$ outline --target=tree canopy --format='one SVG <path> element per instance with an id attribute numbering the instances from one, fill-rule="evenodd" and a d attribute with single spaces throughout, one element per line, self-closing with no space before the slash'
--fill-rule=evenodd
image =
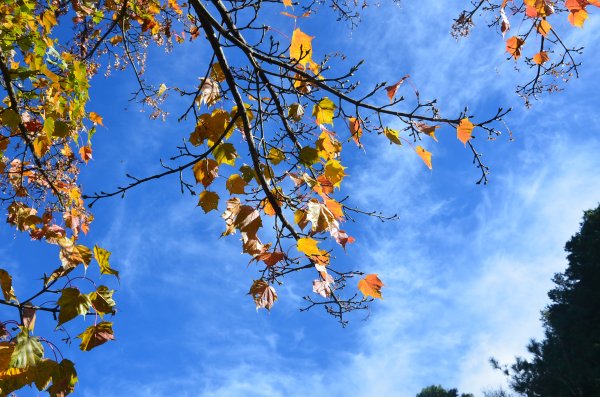
<path id="1" fill-rule="evenodd" d="M 281 280 L 297 273 L 313 273 L 305 308 L 321 307 L 345 325 L 347 312 L 365 309 L 374 298 L 382 298 L 383 282 L 377 274 L 364 274 L 359 269 L 339 267 L 334 260 L 337 252 L 351 249 L 354 238 L 344 231 L 344 222 L 366 214 L 383 220 L 396 218 L 370 209 L 356 208 L 342 190 L 347 168 L 341 155 L 362 149 L 366 134 L 379 135 L 392 145 L 407 146 L 430 170 L 436 164 L 427 148 L 436 143 L 438 130 L 450 130 L 467 150 L 479 172 L 478 183 L 488 182 L 488 168 L 475 146 L 475 138 L 494 140 L 506 128 L 503 119 L 510 110 L 501 108 L 491 115 L 472 115 L 467 108 L 456 114 L 445 114 L 432 99 L 424 99 L 407 75 L 385 76 L 392 83 L 382 82 L 364 91 L 352 77 L 363 62 L 351 66 L 303 27 L 303 21 L 327 5 L 336 19 L 351 26 L 359 22 L 361 5 L 351 0 L 305 1 L 280 0 L 211 1 L 143 0 L 5 0 L 0 3 L 0 68 L 3 99 L 0 108 L 0 205 L 7 214 L 8 225 L 39 243 L 47 243 L 53 253 L 28 292 L 14 291 L 10 272 L 0 269 L 1 304 L 14 310 L 11 318 L 0 321 L 0 387 L 4 395 L 28 385 L 57 396 L 73 392 L 77 379 L 74 363 L 60 355 L 48 356 L 48 350 L 58 351 L 52 335 L 37 335 L 36 320 L 53 322 L 68 343 L 78 337 L 80 350 L 88 351 L 114 339 L 111 317 L 117 312 L 111 282 L 101 275 L 119 277 L 109 250 L 86 238 L 93 221 L 92 206 L 100 200 L 126 195 L 129 190 L 169 175 L 178 175 L 181 192 L 191 193 L 204 213 L 220 210 L 224 223 L 223 237 L 239 233 L 242 250 L 256 268 L 256 278 L 249 281 L 249 293 L 257 308 L 273 309 Z M 78 179 L 81 170 L 94 156 L 93 138 L 105 121 L 90 103 L 90 84 L 119 69 L 129 73 L 139 86 L 133 97 L 155 120 L 170 117 L 161 106 L 176 94 L 188 101 L 176 117 L 186 134 L 157 175 L 129 176 L 131 183 L 97 192 L 86 192 Z M 501 1 L 481 0 L 467 5 L 454 22 L 452 33 L 457 37 L 467 36 L 479 13 L 503 36 L 513 31 L 511 21 L 521 26 L 513 36 L 498 41 L 513 62 L 528 69 L 527 82 L 516 89 L 526 102 L 546 91 L 555 91 L 578 70 L 580 49 L 564 42 L 554 26 L 566 20 L 580 28 L 588 17 L 589 6 L 600 6 L 598 0 L 550 0 Z M 198 46 L 210 52 L 196 75 L 180 87 L 146 81 L 144 74 L 150 46 L 163 47 L 165 64 L 174 45 Z M 82 329 L 76 319 L 92 315 L 95 324 Z"/>
<path id="2" fill-rule="evenodd" d="M 532 340 L 527 348 L 532 358 L 518 358 L 510 368 L 505 368 L 506 373 L 510 375 L 511 386 L 513 390 L 528 397 L 580 397 L 600 394 L 600 292 L 598 288 L 600 284 L 600 207 L 585 212 L 580 231 L 567 242 L 565 247 L 569 264 L 564 272 L 554 275 L 553 282 L 557 285 L 548 293 L 551 303 L 541 314 L 545 331 L 545 339 L 541 341 Z"/>
<path id="3" fill-rule="evenodd" d="M 470 394 L 461 393 L 459 396 L 457 388 L 447 390 L 440 385 L 432 385 L 422 389 L 415 397 L 473 397 L 473 395 L 469 393 Z"/>

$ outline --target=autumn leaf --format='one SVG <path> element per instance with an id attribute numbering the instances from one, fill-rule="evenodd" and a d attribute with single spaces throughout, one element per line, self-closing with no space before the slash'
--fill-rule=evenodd
<path id="1" fill-rule="evenodd" d="M 537 32 L 541 34 L 542 36 L 547 37 L 547 34 L 551 31 L 552 27 L 548 21 L 544 19 L 542 20 L 541 20 L 537 27 Z"/>
<path id="2" fill-rule="evenodd" d="M 278 165 L 281 161 L 285 160 L 286 157 L 284 152 L 278 148 L 272 147 L 269 151 L 268 158 L 274 165 Z"/>
<path id="3" fill-rule="evenodd" d="M 211 70 L 210 77 L 214 80 L 218 82 L 224 82 L 226 78 L 222 70 L 220 63 L 217 62 L 212 65 Z"/>
<path id="4" fill-rule="evenodd" d="M 416 122 L 414 125 L 420 132 L 425 134 L 431 137 L 434 141 L 438 142 L 438 141 L 435 135 L 435 131 L 439 128 L 439 125 L 435 125 L 431 126 L 426 123 L 422 122 Z"/>
<path id="5" fill-rule="evenodd" d="M 324 97 L 316 104 L 313 107 L 312 115 L 316 118 L 316 123 L 320 125 L 328 124 L 333 125 L 334 112 L 337 107 L 328 97 Z"/>
<path id="6" fill-rule="evenodd" d="M 15 341 L 13 351 L 10 360 L 9 367 L 16 368 L 23 368 L 32 367 L 42 360 L 44 351 L 43 347 L 39 340 L 39 338 L 29 335 L 29 330 L 24 327 L 19 327 L 20 331 L 13 341 Z"/>
<path id="7" fill-rule="evenodd" d="M 103 126 L 103 118 L 96 113 L 94 112 L 90 112 L 89 114 L 89 118 L 94 124 L 98 124 Z"/>
<path id="8" fill-rule="evenodd" d="M 358 289 L 362 292 L 365 297 L 370 297 L 383 299 L 381 293 L 381 289 L 384 285 L 382 281 L 379 279 L 377 274 L 370 274 L 361 279 L 358 283 Z"/>
<path id="9" fill-rule="evenodd" d="M 297 249 L 304 254 L 309 257 L 316 255 L 321 255 L 321 250 L 317 246 L 317 241 L 309 237 L 305 237 L 307 238 L 302 238 L 298 239 L 297 244 Z"/>
<path id="10" fill-rule="evenodd" d="M 58 319 L 58 325 L 64 324 L 79 315 L 85 316 L 88 312 L 91 306 L 91 302 L 89 296 L 81 293 L 77 288 L 63 288 L 60 298 L 56 301 L 60 309 Z"/>
<path id="11" fill-rule="evenodd" d="M 389 99 L 392 102 L 395 96 L 398 89 L 406 79 L 410 77 L 409 75 L 405 75 L 405 76 L 401 78 L 398 82 L 390 86 L 385 87 L 386 92 Z"/>
<path id="12" fill-rule="evenodd" d="M 399 132 L 396 130 L 386 127 L 384 129 L 384 134 L 390 141 L 390 143 L 393 143 L 397 145 L 402 145 L 402 143 L 399 137 Z"/>
<path id="13" fill-rule="evenodd" d="M 313 292 L 314 292 L 320 295 L 324 298 L 327 298 L 331 296 L 333 288 L 332 287 L 334 280 L 331 275 L 326 273 L 324 279 L 318 280 L 313 280 Z"/>
<path id="14" fill-rule="evenodd" d="M 218 82 L 210 78 L 201 78 L 200 81 L 199 93 L 196 99 L 196 104 L 199 108 L 204 104 L 209 107 L 214 105 L 220 100 L 221 96 L 220 90 Z"/>
<path id="15" fill-rule="evenodd" d="M 303 106 L 298 103 L 294 103 L 289 106 L 288 111 L 288 117 L 297 122 L 301 120 L 304 115 L 305 111 Z"/>
<path id="16" fill-rule="evenodd" d="M 193 170 L 194 175 L 197 183 L 201 183 L 205 188 L 209 186 L 214 180 L 218 175 L 218 163 L 211 159 L 203 159 L 194 165 Z"/>
<path id="17" fill-rule="evenodd" d="M 549 57 L 547 53 L 548 52 L 542 51 L 534 55 L 533 60 L 534 63 L 540 65 L 541 65 L 546 62 L 549 61 Z"/>
<path id="18" fill-rule="evenodd" d="M 312 62 L 312 41 L 315 36 L 310 36 L 303 32 L 297 27 L 293 32 L 291 41 L 290 50 L 290 58 L 294 61 L 296 61 L 300 66 L 304 67 L 308 63 Z"/>
<path id="19" fill-rule="evenodd" d="M 579 10 L 572 10 L 569 14 L 568 19 L 571 24 L 576 27 L 581 28 L 582 28 L 585 22 L 589 17 L 587 12 L 584 8 Z"/>
<path id="20" fill-rule="evenodd" d="M 243 194 L 245 193 L 244 188 L 245 190 L 246 183 L 239 174 L 232 174 L 228 179 L 226 182 L 226 189 L 232 194 Z"/>
<path id="21" fill-rule="evenodd" d="M 352 138 L 357 145 L 358 147 L 362 147 L 360 140 L 361 137 L 363 132 L 360 120 L 356 118 L 352 117 L 351 117 L 349 118 L 348 119 L 349 123 L 349 127 L 351 135 Z"/>
<path id="22" fill-rule="evenodd" d="M 283 0 L 283 2 L 284 6 L 289 7 L 293 6 L 292 5 L 292 0 Z"/>
<path id="23" fill-rule="evenodd" d="M 80 146 L 79 152 L 81 159 L 87 164 L 90 159 L 91 161 L 92 157 L 92 148 L 89 146 L 82 146 L 81 148 Z"/>
<path id="24" fill-rule="evenodd" d="M 432 165 L 431 158 L 432 157 L 431 153 L 426 150 L 422 147 L 418 145 L 415 149 L 416 152 L 429 169 L 432 169 Z"/>
<path id="25" fill-rule="evenodd" d="M 472 137 L 472 132 L 474 128 L 474 125 L 470 122 L 468 118 L 465 118 L 461 119 L 459 124 L 457 127 L 457 137 L 462 143 L 466 145 L 466 144 Z"/>
<path id="26" fill-rule="evenodd" d="M 269 311 L 277 299 L 277 294 L 274 288 L 267 283 L 263 280 L 254 280 L 252 285 L 248 294 L 252 296 L 254 300 L 257 310 L 261 308 L 265 308 Z"/>
<path id="27" fill-rule="evenodd" d="M 112 253 L 108 251 L 95 245 L 93 250 L 94 256 L 99 265 L 101 274 L 115 275 L 119 279 L 119 271 L 112 269 L 109 260 L 111 254 Z"/>
<path id="28" fill-rule="evenodd" d="M 304 165 L 309 167 L 319 162 L 319 155 L 317 149 L 314 148 L 309 146 L 305 146 L 300 150 L 299 157 L 300 162 Z"/>
<path id="29" fill-rule="evenodd" d="M 6 270 L 0 269 L 0 284 L 5 301 L 8 302 L 13 301 L 19 303 L 15 295 L 14 290 L 12 284 L 12 278 Z"/>
<path id="30" fill-rule="evenodd" d="M 105 286 L 99 286 L 96 291 L 91 292 L 88 296 L 94 309 L 101 317 L 106 314 L 115 314 L 116 312 L 114 308 L 116 304 L 112 297 L 114 293 L 114 291 Z"/>
<path id="31" fill-rule="evenodd" d="M 202 191 L 199 196 L 199 200 L 198 204 L 204 211 L 206 214 L 212 210 L 218 210 L 218 205 L 219 197 L 217 193 L 209 191 Z"/>
<path id="32" fill-rule="evenodd" d="M 238 156 L 234 146 L 230 143 L 220 143 L 213 151 L 213 155 L 218 165 L 225 164 L 232 166 L 236 165 L 235 164 L 235 160 Z"/>
<path id="33" fill-rule="evenodd" d="M 101 322 L 87 328 L 84 332 L 76 337 L 81 339 L 80 349 L 83 351 L 88 351 L 111 340 L 114 340 L 114 335 L 112 327 L 112 322 Z"/>
<path id="34" fill-rule="evenodd" d="M 521 55 L 521 51 L 523 44 L 524 46 L 525 41 L 517 36 L 513 36 L 506 41 L 506 50 L 516 61 Z"/>
<path id="35" fill-rule="evenodd" d="M 327 179 L 332 183 L 334 187 L 340 188 L 341 182 L 344 178 L 346 176 L 345 171 L 346 167 L 342 166 L 338 160 L 333 159 L 328 161 L 325 165 L 324 174 Z"/>

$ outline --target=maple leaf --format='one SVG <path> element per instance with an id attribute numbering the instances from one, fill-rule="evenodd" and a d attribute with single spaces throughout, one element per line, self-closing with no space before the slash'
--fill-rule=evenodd
<path id="1" fill-rule="evenodd" d="M 235 160 L 238 156 L 234 146 L 230 143 L 220 143 L 213 151 L 213 155 L 218 165 L 225 164 L 232 166 L 236 165 L 235 164 Z"/>
<path id="2" fill-rule="evenodd" d="M 399 137 L 399 131 L 386 127 L 384 129 L 384 134 L 390 141 L 390 143 L 393 143 L 398 145 L 402 145 L 402 143 Z"/>
<path id="3" fill-rule="evenodd" d="M 312 41 L 315 36 L 310 36 L 303 32 L 297 27 L 293 32 L 291 41 L 290 50 L 290 58 L 298 63 L 298 65 L 304 67 L 307 63 L 310 64 L 312 60 Z"/>
<path id="4" fill-rule="evenodd" d="M 470 122 L 468 118 L 465 118 L 461 119 L 459 124 L 457 127 L 457 137 L 462 143 L 466 145 L 466 144 L 472 137 L 472 132 L 474 128 L 474 125 Z"/>
<path id="5" fill-rule="evenodd" d="M 361 137 L 363 132 L 360 120 L 356 118 L 352 117 L 351 117 L 349 118 L 348 119 L 349 123 L 349 127 L 351 135 L 352 138 L 357 145 L 358 147 L 362 147 L 360 140 Z"/>
<path id="6" fill-rule="evenodd" d="M 534 63 L 540 65 L 541 65 L 546 62 L 549 61 L 549 57 L 547 53 L 548 52 L 542 51 L 534 55 L 533 60 Z"/>
<path id="7" fill-rule="evenodd" d="M 202 191 L 199 196 L 199 200 L 198 204 L 204 211 L 206 214 L 212 210 L 218 210 L 218 205 L 219 197 L 217 193 L 209 191 Z"/>
<path id="8" fill-rule="evenodd" d="M 114 339 L 114 335 L 112 327 L 112 322 L 103 322 L 90 326 L 84 332 L 77 336 L 77 338 L 81 339 L 80 349 L 83 351 L 89 351 L 96 347 Z"/>
<path id="9" fill-rule="evenodd" d="M 523 44 L 524 46 L 525 41 L 517 36 L 513 36 L 506 41 L 506 52 L 508 52 L 516 61 L 521 55 L 521 51 Z"/>
<path id="10" fill-rule="evenodd" d="M 304 115 L 305 111 L 303 106 L 298 103 L 294 103 L 289 106 L 288 111 L 288 117 L 297 122 L 301 120 Z"/>
<path id="11" fill-rule="evenodd" d="M 381 293 L 381 289 L 384 285 L 382 281 L 379 278 L 377 274 L 368 274 L 363 279 L 359 280 L 358 285 L 358 289 L 363 293 L 365 297 L 370 297 L 383 299 Z"/>
<path id="12" fill-rule="evenodd" d="M 318 103 L 313 106 L 312 114 L 316 119 L 316 123 L 320 125 L 327 124 L 333 125 L 334 112 L 337 107 L 328 97 L 323 97 Z"/>
<path id="13" fill-rule="evenodd" d="M 267 283 L 263 280 L 254 280 L 252 285 L 248 294 L 252 296 L 254 300 L 257 310 L 261 308 L 266 308 L 269 312 L 274 303 L 277 299 L 277 294 L 274 288 Z"/>
<path id="14" fill-rule="evenodd" d="M 268 157 L 267 157 L 274 165 L 278 165 L 281 161 L 285 160 L 286 157 L 284 152 L 278 148 L 272 147 L 269 151 Z"/>
<path id="15" fill-rule="evenodd" d="M 552 27 L 551 24 L 544 19 L 542 20 L 541 20 L 537 27 L 537 32 L 541 34 L 542 36 L 547 37 L 547 34 L 551 31 Z"/>
<path id="16" fill-rule="evenodd" d="M 91 302 L 89 296 L 82 294 L 77 288 L 64 288 L 59 299 L 58 298 L 57 304 L 60 309 L 58 319 L 58 326 L 65 323 L 80 315 L 85 316 L 91 306 Z"/>
<path id="17" fill-rule="evenodd" d="M 568 19 L 571 24 L 576 27 L 581 28 L 582 28 L 585 22 L 588 18 L 589 17 L 587 12 L 584 8 L 579 10 L 571 11 L 569 14 Z"/>
<path id="18" fill-rule="evenodd" d="M 434 141 L 438 142 L 438 141 L 435 135 L 435 131 L 439 128 L 439 125 L 435 125 L 431 126 L 423 122 L 415 122 L 415 127 L 421 132 L 431 137 Z"/>
<path id="19" fill-rule="evenodd" d="M 103 118 L 96 113 L 94 112 L 90 112 L 89 114 L 89 118 L 94 124 L 98 124 L 103 126 Z"/>
<path id="20" fill-rule="evenodd" d="M 338 160 L 332 159 L 325 163 L 324 174 L 328 181 L 330 181 L 333 186 L 340 188 L 341 182 L 344 178 L 346 176 L 345 171 L 346 167 L 342 166 Z"/>
<path id="21" fill-rule="evenodd" d="M 305 237 L 307 238 L 302 238 L 298 239 L 297 244 L 297 249 L 304 254 L 309 257 L 316 255 L 321 255 L 321 250 L 317 246 L 317 241 L 309 237 Z"/>
<path id="22" fill-rule="evenodd" d="M 94 256 L 100 268 L 100 273 L 103 274 L 114 275 L 119 279 L 119 272 L 111 267 L 109 260 L 111 252 L 99 247 L 100 246 L 95 245 L 93 250 Z"/>
<path id="23" fill-rule="evenodd" d="M 218 82 L 217 82 L 210 78 L 202 79 L 201 77 L 200 82 L 199 93 L 196 99 L 196 104 L 199 108 L 203 104 L 205 104 L 209 107 L 213 105 L 218 102 L 221 96 Z"/>
<path id="24" fill-rule="evenodd" d="M 244 188 L 245 190 L 246 183 L 243 179 L 239 174 L 232 174 L 228 179 L 226 182 L 226 187 L 228 191 L 232 194 L 244 194 L 245 192 Z"/>
<path id="25" fill-rule="evenodd" d="M 409 75 L 405 75 L 405 76 L 401 78 L 398 82 L 390 86 L 385 87 L 386 92 L 388 97 L 391 102 L 393 102 L 393 100 L 399 87 L 401 86 L 404 81 L 410 77 Z"/>
<path id="26" fill-rule="evenodd" d="M 331 297 L 333 288 L 332 287 L 334 280 L 332 276 L 326 273 L 324 279 L 320 280 L 313 280 L 313 292 L 314 292 L 320 295 L 324 298 Z"/>
<path id="27" fill-rule="evenodd" d="M 193 170 L 194 175 L 197 183 L 202 183 L 205 188 L 209 186 L 214 180 L 218 175 L 218 163 L 211 159 L 203 159 L 194 165 Z"/>
<path id="28" fill-rule="evenodd" d="M 13 350 L 10 359 L 9 367 L 16 368 L 24 368 L 33 367 L 42 360 L 44 351 L 43 347 L 38 338 L 29 335 L 29 330 L 24 327 L 19 327 L 20 331 L 18 335 L 15 337 Z"/>
<path id="29" fill-rule="evenodd" d="M 0 284 L 5 301 L 8 302 L 13 301 L 19 303 L 15 295 L 12 284 L 12 278 L 6 270 L 0 269 Z"/>
<path id="30" fill-rule="evenodd" d="M 79 152 L 81 159 L 87 164 L 90 159 L 91 161 L 92 157 L 92 148 L 89 146 L 82 146 L 81 148 L 80 146 Z"/>
<path id="31" fill-rule="evenodd" d="M 432 169 L 432 165 L 431 158 L 432 157 L 431 153 L 426 150 L 422 147 L 418 145 L 415 149 L 416 152 L 429 169 Z"/>
<path id="32" fill-rule="evenodd" d="M 91 292 L 88 296 L 95 311 L 102 317 L 106 314 L 115 314 L 116 312 L 114 308 L 116 304 L 112 297 L 114 293 L 114 291 L 105 286 L 99 286 L 96 291 Z"/>

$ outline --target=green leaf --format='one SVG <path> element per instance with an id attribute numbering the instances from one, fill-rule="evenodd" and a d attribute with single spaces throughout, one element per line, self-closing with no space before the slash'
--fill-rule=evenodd
<path id="1" fill-rule="evenodd" d="M 110 256 L 111 252 L 108 251 L 95 245 L 93 250 L 95 258 L 99 265 L 101 274 L 105 274 L 114 275 L 119 279 L 119 272 L 111 268 L 109 261 Z"/>
<path id="2" fill-rule="evenodd" d="M 282 161 L 285 160 L 286 157 L 283 151 L 277 148 L 274 147 L 269 150 L 268 158 L 271 162 L 272 164 L 277 165 Z"/>
<path id="3" fill-rule="evenodd" d="M 14 129 L 15 128 L 17 128 L 21 121 L 21 119 L 18 113 L 11 109 L 6 109 L 1 113 L 0 114 L 0 121 L 2 124 Z"/>
<path id="4" fill-rule="evenodd" d="M 16 341 L 10 362 L 9 367 L 16 368 L 24 368 L 34 366 L 43 358 L 44 349 L 38 338 L 29 335 L 28 328 L 20 327 L 21 331 L 15 338 Z"/>
<path id="5" fill-rule="evenodd" d="M 256 174 L 254 170 L 251 166 L 245 165 L 244 165 L 238 170 L 240 170 L 242 177 L 246 183 L 250 183 L 256 176 Z"/>
<path id="6" fill-rule="evenodd" d="M 299 158 L 301 163 L 306 166 L 311 166 L 316 163 L 319 162 L 319 158 L 317 149 L 307 146 L 308 147 L 303 147 L 300 151 Z"/>
<path id="7" fill-rule="evenodd" d="M 61 296 L 58 300 L 57 303 L 60 308 L 58 319 L 58 325 L 64 324 L 79 315 L 85 316 L 88 312 L 91 306 L 90 298 L 86 294 L 82 294 L 77 288 L 66 288 L 62 290 Z"/>
<path id="8" fill-rule="evenodd" d="M 316 119 L 317 124 L 328 124 L 333 125 L 334 111 L 335 113 L 336 106 L 328 97 L 324 97 L 318 103 L 314 105 L 313 109 L 312 114 Z"/>
<path id="9" fill-rule="evenodd" d="M 114 336 L 111 322 L 102 322 L 98 324 L 88 327 L 83 333 L 78 336 L 82 341 L 79 348 L 83 351 L 89 351 L 95 347 L 103 344 L 110 340 L 114 340 Z"/>
<path id="10" fill-rule="evenodd" d="M 73 392 L 75 385 L 78 381 L 77 374 L 75 370 L 73 362 L 67 359 L 63 359 L 55 368 L 52 375 L 52 386 L 48 390 L 51 397 L 63 397 Z"/>
<path id="11" fill-rule="evenodd" d="M 229 165 L 234 166 L 235 160 L 238 156 L 234 146 L 230 143 L 222 143 L 216 147 L 213 151 L 213 155 L 218 164 L 220 165 L 224 163 Z"/>

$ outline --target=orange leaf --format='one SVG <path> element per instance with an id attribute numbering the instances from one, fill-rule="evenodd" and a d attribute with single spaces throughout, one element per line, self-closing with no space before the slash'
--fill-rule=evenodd
<path id="1" fill-rule="evenodd" d="M 90 112 L 89 114 L 89 118 L 93 123 L 98 124 L 103 126 L 103 120 L 101 116 L 94 112 Z"/>
<path id="2" fill-rule="evenodd" d="M 551 24 L 544 19 L 545 20 L 540 21 L 540 22 L 537 28 L 537 32 L 544 36 L 545 37 L 547 37 L 547 34 L 551 31 L 552 27 Z"/>
<path id="3" fill-rule="evenodd" d="M 88 146 L 83 146 L 79 149 L 79 153 L 80 155 L 82 160 L 87 164 L 90 159 L 92 159 L 92 148 Z"/>
<path id="4" fill-rule="evenodd" d="M 533 60 L 533 62 L 539 65 L 541 65 L 549 60 L 549 58 L 547 54 L 547 52 L 543 51 L 540 52 L 534 55 Z"/>
<path id="5" fill-rule="evenodd" d="M 384 285 L 382 281 L 379 279 L 377 274 L 370 274 L 361 279 L 358 283 L 358 289 L 366 296 L 364 297 L 370 296 L 370 297 L 383 299 L 381 293 L 381 289 Z"/>
<path id="6" fill-rule="evenodd" d="M 292 5 L 292 0 L 283 0 L 283 2 L 284 6 L 289 7 L 293 6 Z"/>
<path id="7" fill-rule="evenodd" d="M 474 127 L 474 125 L 470 122 L 468 118 L 463 118 L 460 122 L 457 128 L 457 137 L 462 143 L 466 145 L 467 142 L 471 139 L 472 135 L 472 131 Z"/>
<path id="8" fill-rule="evenodd" d="M 401 78 L 398 82 L 390 86 L 384 88 L 386 89 L 388 98 L 392 101 L 396 93 L 396 92 L 400 86 L 406 79 L 410 77 L 409 75 L 405 75 L 405 76 Z"/>
<path id="9" fill-rule="evenodd" d="M 583 27 L 584 23 L 588 18 L 588 14 L 586 10 L 584 9 L 580 9 L 582 10 L 572 11 L 570 13 L 568 19 L 571 24 L 576 27 L 581 28 Z"/>
<path id="10" fill-rule="evenodd" d="M 360 143 L 360 139 L 362 135 L 363 130 L 362 129 L 360 120 L 356 118 L 352 117 L 351 117 L 347 120 L 349 120 L 349 126 L 352 138 L 356 144 L 360 147 L 362 147 L 362 144 Z"/>
<path id="11" fill-rule="evenodd" d="M 431 157 L 431 153 L 426 150 L 422 147 L 418 145 L 415 149 L 416 152 L 429 169 L 432 169 Z"/>
<path id="12" fill-rule="evenodd" d="M 516 61 L 521 55 L 521 49 L 525 42 L 524 40 L 516 36 L 513 36 L 506 41 L 506 50 Z"/>
<path id="13" fill-rule="evenodd" d="M 415 122 L 415 127 L 421 132 L 429 136 L 437 142 L 439 142 L 438 141 L 435 135 L 435 131 L 439 128 L 439 125 L 437 125 L 431 126 L 423 122 L 417 122 L 416 124 Z"/>

